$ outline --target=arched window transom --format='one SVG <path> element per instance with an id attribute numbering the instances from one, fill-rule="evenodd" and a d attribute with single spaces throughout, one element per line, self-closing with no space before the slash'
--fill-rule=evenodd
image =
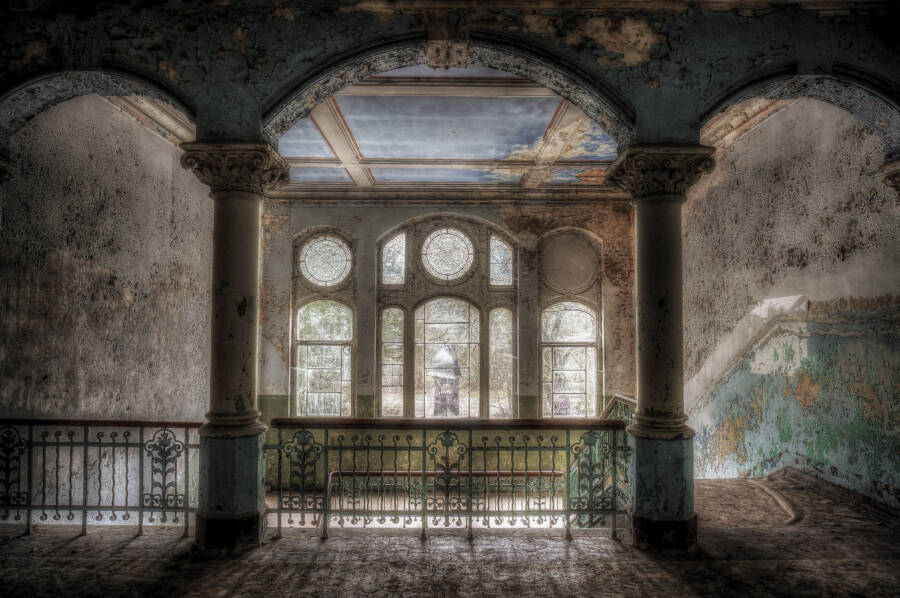
<path id="1" fill-rule="evenodd" d="M 325 233 L 311 238 L 304 243 L 300 251 L 299 261 L 301 273 L 307 281 L 315 285 L 323 287 L 331 287 L 341 283 L 349 276 L 352 265 L 352 253 L 347 243 L 337 236 Z"/>
<path id="2" fill-rule="evenodd" d="M 444 228 L 430 233 L 423 243 L 422 254 L 423 265 L 428 273 L 441 280 L 449 281 L 457 279 L 464 275 L 472 266 L 474 259 L 474 251 L 472 241 L 461 231 L 454 228 Z"/>

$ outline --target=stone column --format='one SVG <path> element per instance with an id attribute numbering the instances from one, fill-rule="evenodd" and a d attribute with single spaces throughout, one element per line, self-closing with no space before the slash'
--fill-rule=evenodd
<path id="1" fill-rule="evenodd" d="M 265 535 L 265 499 L 263 487 L 264 464 L 262 447 L 266 428 L 258 419 L 256 379 L 258 352 L 257 344 L 259 275 L 260 212 L 264 189 L 287 181 L 287 166 L 269 144 L 261 142 L 192 142 L 183 144 L 182 165 L 195 173 L 201 181 L 210 186 L 214 208 L 210 399 L 207 422 L 200 430 L 200 469 L 196 543 L 203 549 L 234 551 L 258 545 Z"/>
<path id="2" fill-rule="evenodd" d="M 697 524 L 693 506 L 693 432 L 686 424 L 683 401 L 682 244 L 681 210 L 687 188 L 713 167 L 713 148 L 702 146 L 645 145 L 630 147 L 613 165 L 611 180 L 631 193 L 635 210 L 637 381 L 637 407 L 634 422 L 629 428 L 634 450 L 632 458 L 634 499 L 632 520 L 633 542 L 638 548 L 686 550 L 696 545 Z"/>

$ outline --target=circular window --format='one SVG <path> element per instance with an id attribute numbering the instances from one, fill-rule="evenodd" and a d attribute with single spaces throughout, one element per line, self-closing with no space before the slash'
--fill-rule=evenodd
<path id="1" fill-rule="evenodd" d="M 300 253 L 300 268 L 303 275 L 308 281 L 316 285 L 327 287 L 334 286 L 345 280 L 350 273 L 352 262 L 352 257 L 350 249 L 346 242 L 334 235 L 324 234 L 309 239 L 302 247 Z"/>
<path id="2" fill-rule="evenodd" d="M 473 245 L 467 236 L 459 230 L 450 228 L 444 228 L 431 233 L 424 241 L 422 253 L 423 263 L 427 271 L 432 275 L 443 280 L 453 280 L 461 276 L 468 271 L 472 264 L 474 258 Z"/>

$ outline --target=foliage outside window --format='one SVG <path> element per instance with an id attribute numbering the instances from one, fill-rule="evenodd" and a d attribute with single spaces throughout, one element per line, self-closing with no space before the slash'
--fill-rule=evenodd
<path id="1" fill-rule="evenodd" d="M 514 398 L 513 317 L 511 310 L 503 308 L 491 310 L 489 317 L 489 418 L 510 418 L 514 416 L 513 402 Z"/>
<path id="2" fill-rule="evenodd" d="M 294 348 L 293 373 L 295 411 L 298 415 L 319 416 L 351 416 L 353 313 L 349 307 L 333 300 L 317 300 L 302 306 L 297 312 Z"/>
<path id="3" fill-rule="evenodd" d="M 513 254 L 512 249 L 508 243 L 491 234 L 490 245 L 490 284 L 497 286 L 508 286 L 513 284 Z"/>
<path id="4" fill-rule="evenodd" d="M 546 417 L 596 416 L 597 388 L 597 319 L 595 311 L 581 303 L 568 301 L 554 304 L 543 311 L 541 321 L 541 357 L 542 413 Z"/>
<path id="5" fill-rule="evenodd" d="M 405 280 L 405 256 L 406 234 L 401 232 L 384 244 L 382 254 L 382 282 L 385 284 L 403 284 Z"/>
<path id="6" fill-rule="evenodd" d="M 404 399 L 404 313 L 401 309 L 393 307 L 382 310 L 381 322 L 381 384 L 382 416 L 402 416 Z"/>
<path id="7" fill-rule="evenodd" d="M 420 417 L 479 417 L 479 311 L 466 301 L 452 298 L 439 298 L 429 301 L 415 311 L 415 416 Z"/>

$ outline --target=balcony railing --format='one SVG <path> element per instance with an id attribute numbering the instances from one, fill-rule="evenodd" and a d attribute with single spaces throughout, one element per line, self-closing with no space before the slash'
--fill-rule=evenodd
<path id="1" fill-rule="evenodd" d="M 196 508 L 197 458 L 197 429 L 201 424 L 196 422 L 19 419 L 0 419 L 0 522 L 23 523 L 28 534 L 34 524 L 79 524 L 83 535 L 89 525 L 114 524 L 136 526 L 139 536 L 145 525 L 181 526 L 186 537 Z"/>
<path id="2" fill-rule="evenodd" d="M 330 526 L 416 528 L 424 537 L 429 527 L 464 528 L 470 538 L 476 529 L 515 527 L 543 527 L 564 529 L 568 538 L 573 528 L 609 527 L 615 536 L 617 516 L 623 514 L 629 501 L 625 423 L 620 420 L 580 419 L 504 420 L 339 419 L 335 418 L 279 418 L 271 421 L 277 441 L 265 445 L 270 493 L 269 512 L 278 537 L 285 527 L 318 527 L 326 538 Z"/>

